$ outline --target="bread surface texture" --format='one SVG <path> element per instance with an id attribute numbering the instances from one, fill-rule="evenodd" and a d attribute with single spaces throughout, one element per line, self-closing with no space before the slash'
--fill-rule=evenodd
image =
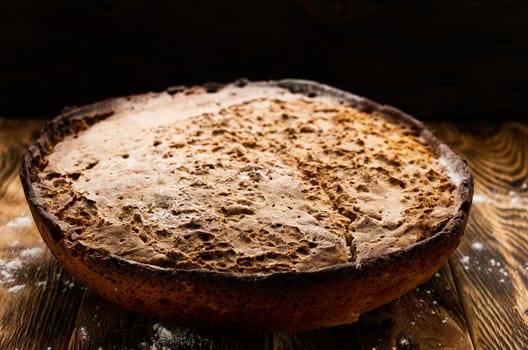
<path id="1" fill-rule="evenodd" d="M 287 271 L 308 271 L 350 262 L 357 263 L 402 249 L 434 235 L 457 213 L 457 177 L 414 127 L 403 120 L 360 110 L 331 96 L 308 96 L 275 86 L 250 85 L 242 87 L 230 85 L 213 92 L 203 88 L 188 88 L 174 94 L 165 93 L 117 103 L 111 115 L 79 132 L 65 135 L 45 157 L 45 163 L 34 182 L 35 196 L 71 242 L 137 262 L 179 269 L 203 269 L 241 273 L 269 273 Z"/>

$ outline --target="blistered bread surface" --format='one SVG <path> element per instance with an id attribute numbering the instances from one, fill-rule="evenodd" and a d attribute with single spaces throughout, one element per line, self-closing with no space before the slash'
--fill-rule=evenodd
<path id="1" fill-rule="evenodd" d="M 456 186 L 442 159 L 438 159 L 422 137 L 408 124 L 374 113 L 368 114 L 330 97 L 308 97 L 275 87 L 250 85 L 245 87 L 228 86 L 211 94 L 198 87 L 175 94 L 158 94 L 116 104 L 113 115 L 74 135 L 66 135 L 48 155 L 34 185 L 36 196 L 72 242 L 138 262 L 165 267 L 255 273 L 310 270 L 348 262 L 361 263 L 367 259 L 407 247 L 436 233 L 456 211 Z"/>

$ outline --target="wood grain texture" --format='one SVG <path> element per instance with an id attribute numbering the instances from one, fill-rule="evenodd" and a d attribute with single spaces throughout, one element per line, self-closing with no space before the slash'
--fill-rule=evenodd
<path id="1" fill-rule="evenodd" d="M 19 158 L 43 122 L 0 120 L 0 349 L 275 349 L 279 350 L 302 349 L 525 349 L 528 342 L 528 188 L 528 126 L 520 124 L 456 126 L 451 124 L 436 124 L 432 127 L 467 160 L 475 178 L 475 199 L 463 243 L 451 259 L 430 281 L 389 304 L 363 315 L 358 323 L 325 329 L 294 333 L 260 334 L 241 333 L 222 330 L 191 329 L 127 312 L 103 300 L 85 288 L 59 266 L 42 242 L 32 222 L 18 179 Z"/>
<path id="2" fill-rule="evenodd" d="M 524 124 L 514 124 L 466 126 L 457 126 L 450 124 L 434 125 L 439 136 L 453 146 L 466 159 L 475 179 L 475 196 L 465 238 L 451 261 L 456 283 L 460 291 L 460 295 L 474 345 L 479 349 L 528 349 L 528 126 Z"/>
<path id="3" fill-rule="evenodd" d="M 60 348 L 66 346 L 79 304 L 79 288 L 70 288 L 71 283 L 75 284 L 72 278 L 65 273 L 46 249 L 32 220 L 21 189 L 18 177 L 18 168 L 20 157 L 34 137 L 42 122 L 36 121 L 18 122 L 0 119 L 0 286 L 0 349 L 24 348 L 33 349 Z"/>

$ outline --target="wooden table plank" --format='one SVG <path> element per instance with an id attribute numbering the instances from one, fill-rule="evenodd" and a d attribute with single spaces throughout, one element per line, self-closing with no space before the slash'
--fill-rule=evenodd
<path id="1" fill-rule="evenodd" d="M 445 124 L 437 126 L 439 136 L 453 145 L 468 162 L 470 168 L 475 177 L 475 194 L 471 213 L 465 237 L 452 262 L 452 266 L 473 341 L 477 349 L 528 349 L 528 128 L 527 124 L 475 125 L 459 126 Z"/>
<path id="2" fill-rule="evenodd" d="M 63 270 L 49 252 L 42 241 L 38 232 L 32 221 L 18 178 L 19 159 L 35 136 L 35 132 L 40 128 L 42 121 L 17 121 L 0 119 L 0 306 L 0 349 L 31 349 L 64 348 L 67 344 L 70 332 L 78 310 L 80 298 L 79 289 L 71 288 L 75 283 L 72 277 Z"/>
<path id="3" fill-rule="evenodd" d="M 471 339 L 469 337 L 465 317 L 461 308 L 449 265 L 445 265 L 430 281 L 392 303 L 368 314 L 363 317 L 360 323 L 355 325 L 358 329 L 358 334 L 365 349 L 431 349 L 436 348 L 459 349 L 472 349 Z M 370 336 L 371 329 L 377 329 L 378 337 Z"/>
<path id="4" fill-rule="evenodd" d="M 195 330 L 130 313 L 108 303 L 86 289 L 60 267 L 44 246 L 32 222 L 18 179 L 18 160 L 42 122 L 0 120 L 0 349 L 7 349 L 164 349 L 272 349 L 339 349 L 343 348 L 372 349 L 471 349 L 473 340 L 476 349 L 521 348 L 528 343 L 528 297 L 526 292 L 528 265 L 528 216 L 526 210 L 528 203 L 526 184 L 528 175 L 528 129 L 525 125 L 507 124 L 500 128 L 465 128 L 444 124 L 434 125 L 441 135 L 467 158 L 476 178 L 476 198 L 464 242 L 453 258 L 430 281 L 393 302 L 362 316 L 359 323 L 326 329 L 293 333 L 263 334 L 259 335 L 219 330 Z"/>

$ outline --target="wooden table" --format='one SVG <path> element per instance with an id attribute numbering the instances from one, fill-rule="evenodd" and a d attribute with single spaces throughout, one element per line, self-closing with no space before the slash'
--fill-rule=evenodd
<path id="1" fill-rule="evenodd" d="M 60 266 L 44 245 L 32 221 L 18 178 L 19 158 L 36 135 L 43 121 L 0 119 L 0 349 L 199 349 L 342 349 L 528 349 L 528 124 L 473 125 L 435 124 L 431 126 L 441 138 L 451 145 L 467 160 L 475 178 L 475 195 L 468 226 L 462 243 L 452 258 L 430 281 L 389 304 L 362 316 L 358 323 L 333 328 L 295 333 L 249 334 L 216 330 L 194 330 L 127 312 L 102 300 L 84 287 Z"/>

